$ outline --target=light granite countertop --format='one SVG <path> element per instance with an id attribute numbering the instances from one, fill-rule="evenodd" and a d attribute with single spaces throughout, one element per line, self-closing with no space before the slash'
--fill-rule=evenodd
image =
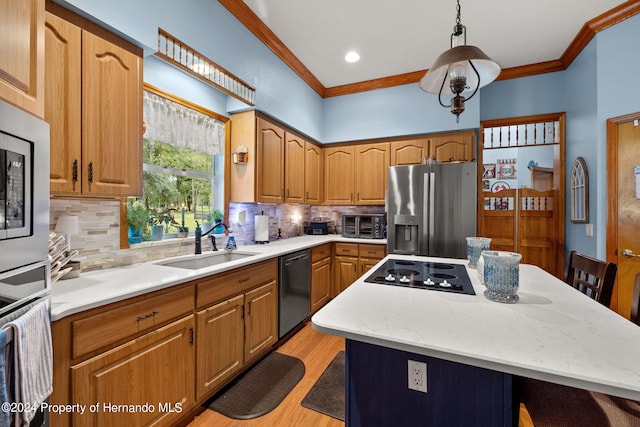
<path id="1" fill-rule="evenodd" d="M 318 236 L 302 236 L 275 241 L 261 245 L 238 245 L 238 252 L 252 252 L 256 255 L 197 270 L 157 265 L 163 260 L 158 260 L 121 267 L 84 273 L 77 278 L 59 281 L 52 285 L 51 296 L 51 315 L 52 321 L 86 310 L 183 283 L 209 275 L 226 271 L 262 261 L 292 252 L 331 242 L 366 243 L 386 245 L 386 239 L 353 239 L 331 234 Z M 186 255 L 170 259 L 175 260 L 189 258 L 194 255 Z M 213 253 L 204 250 L 202 256 Z"/>
<path id="2" fill-rule="evenodd" d="M 368 343 L 522 376 L 544 380 L 633 399 L 640 400 L 640 327 L 564 283 L 536 266 L 522 264 L 520 268 L 519 302 L 515 304 L 496 303 L 484 298 L 485 288 L 478 279 L 476 270 L 467 267 L 476 295 L 466 295 L 369 283 L 362 277 L 317 312 L 312 318 L 313 327 L 322 332 Z M 444 259 L 391 255 L 377 265 L 390 258 L 439 261 Z M 467 263 L 461 260 L 446 260 L 455 263 Z"/>

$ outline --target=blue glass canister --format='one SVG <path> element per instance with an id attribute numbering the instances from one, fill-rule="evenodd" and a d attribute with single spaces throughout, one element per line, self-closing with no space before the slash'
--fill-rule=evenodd
<path id="1" fill-rule="evenodd" d="M 519 286 L 519 265 L 522 255 L 517 253 L 502 251 L 482 251 L 483 265 L 484 284 L 487 288 L 484 293 L 485 297 L 493 301 L 505 303 L 516 303 L 519 299 L 517 293 Z"/>

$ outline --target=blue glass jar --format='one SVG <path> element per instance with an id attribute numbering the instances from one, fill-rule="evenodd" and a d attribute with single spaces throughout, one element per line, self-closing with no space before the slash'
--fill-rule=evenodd
<path id="1" fill-rule="evenodd" d="M 517 293 L 519 286 L 519 265 L 522 255 L 517 253 L 502 251 L 482 251 L 484 284 L 487 288 L 484 293 L 485 297 L 493 301 L 505 303 L 516 303 L 519 299 Z"/>
<path id="2" fill-rule="evenodd" d="M 468 266 L 471 268 L 476 268 L 479 259 L 482 252 L 490 249 L 491 238 L 479 237 L 466 237 L 467 243 Z"/>

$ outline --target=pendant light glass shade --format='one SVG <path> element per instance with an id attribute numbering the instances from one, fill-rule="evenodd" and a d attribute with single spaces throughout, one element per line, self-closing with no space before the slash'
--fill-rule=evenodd
<path id="1" fill-rule="evenodd" d="M 466 90 L 475 90 L 488 84 L 497 78 L 501 71 L 500 66 L 477 47 L 469 45 L 460 45 L 452 48 L 442 53 L 437 59 L 433 65 L 420 81 L 420 88 L 426 92 L 434 94 L 453 94 L 450 83 L 452 71 L 457 77 L 466 77 Z M 476 70 L 479 76 L 479 83 L 478 77 L 472 68 L 470 62 Z"/>
<path id="2" fill-rule="evenodd" d="M 500 66 L 477 47 L 466 44 L 466 28 L 461 22 L 461 15 L 460 4 L 458 0 L 456 21 L 451 36 L 451 48 L 440 55 L 432 66 L 420 81 L 419 85 L 421 89 L 428 93 L 437 94 L 440 105 L 446 108 L 450 108 L 452 113 L 456 116 L 456 121 L 459 122 L 459 116 L 465 109 L 465 101 L 473 98 L 480 88 L 488 84 L 497 78 L 501 71 Z M 445 105 L 442 100 L 442 95 L 454 95 L 449 105 Z M 472 91 L 468 98 L 461 94 Z"/>

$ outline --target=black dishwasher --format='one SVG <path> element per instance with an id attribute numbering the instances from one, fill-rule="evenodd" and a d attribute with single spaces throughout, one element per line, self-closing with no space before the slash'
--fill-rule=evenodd
<path id="1" fill-rule="evenodd" d="M 279 338 L 281 338 L 309 316 L 310 310 L 310 263 L 311 253 L 310 248 L 292 253 L 279 257 Z"/>

